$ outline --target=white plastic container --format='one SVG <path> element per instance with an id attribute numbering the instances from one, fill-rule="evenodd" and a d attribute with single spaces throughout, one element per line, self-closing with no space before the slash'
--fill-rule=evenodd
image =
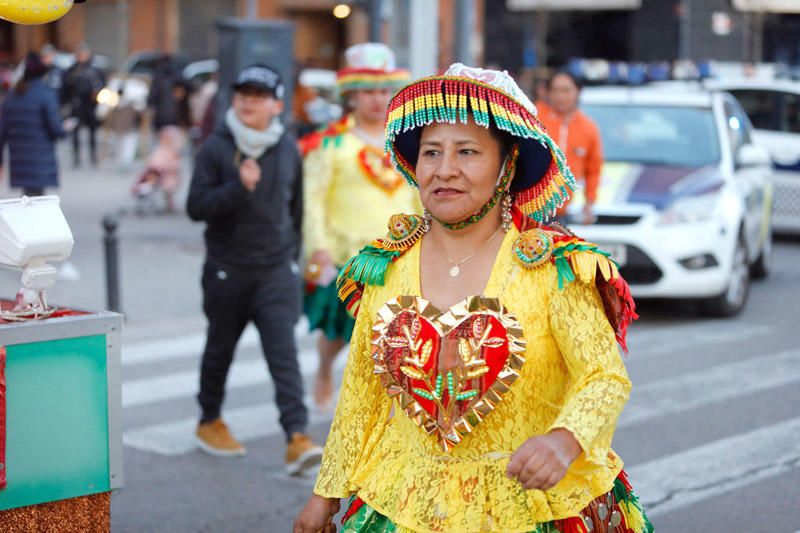
<path id="1" fill-rule="evenodd" d="M 60 207 L 60 198 L 56 196 L 44 196 L 31 198 L 25 197 L 7 200 L 0 200 L 0 264 L 11 267 L 20 268 L 41 265 L 49 262 L 66 260 L 71 254 L 74 242 L 73 235 Z"/>

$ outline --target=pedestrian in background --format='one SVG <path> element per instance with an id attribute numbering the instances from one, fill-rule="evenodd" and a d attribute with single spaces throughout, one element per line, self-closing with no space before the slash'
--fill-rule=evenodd
<path id="1" fill-rule="evenodd" d="M 148 88 L 145 82 L 135 77 L 114 79 L 109 85 L 110 90 L 116 88 L 118 99 L 117 105 L 111 107 L 105 122 L 111 132 L 113 150 L 118 167 L 121 172 L 128 172 L 135 162 L 139 143 L 139 131 L 145 106 L 142 96 L 147 94 Z"/>
<path id="2" fill-rule="evenodd" d="M 569 165 L 578 182 L 582 185 L 585 203 L 578 223 L 589 224 L 594 221 L 593 207 L 596 200 L 603 160 L 602 143 L 598 127 L 590 118 L 579 110 L 578 106 L 581 84 L 576 77 L 564 70 L 553 75 L 548 82 L 547 105 L 540 106 L 538 117 L 566 156 Z M 565 220 L 568 204 L 566 203 L 558 210 L 558 220 Z"/>
<path id="3" fill-rule="evenodd" d="M 203 271 L 204 311 L 208 320 L 207 342 L 202 358 L 198 399 L 202 412 L 196 435 L 201 449 L 215 456 L 245 455 L 245 447 L 232 436 L 221 417 L 226 380 L 238 340 L 247 324 L 253 320 L 259 332 L 265 357 L 274 383 L 281 424 L 287 438 L 286 466 L 290 474 L 296 474 L 319 462 L 322 452 L 305 433 L 308 421 L 308 412 L 303 400 L 303 382 L 298 361 L 293 327 L 299 318 L 301 301 L 301 283 L 296 261 L 299 250 L 302 213 L 302 165 L 294 137 L 286 132 L 279 116 L 283 109 L 284 86 L 278 72 L 263 65 L 254 65 L 241 70 L 235 83 L 232 104 L 220 126 L 199 151 L 187 203 L 188 214 L 194 220 L 207 222 L 205 237 L 207 256 Z"/>
<path id="4" fill-rule="evenodd" d="M 97 166 L 97 146 L 96 133 L 99 123 L 96 113 L 98 92 L 105 86 L 105 76 L 100 70 L 91 64 L 92 52 L 88 45 L 83 44 L 78 47 L 76 55 L 76 62 L 66 73 L 64 83 L 65 100 L 70 107 L 71 116 L 78 120 L 78 126 L 73 131 L 73 141 L 74 167 L 79 167 L 81 163 L 81 148 L 80 135 L 83 128 L 88 129 L 91 164 Z"/>
<path id="5" fill-rule="evenodd" d="M 333 394 L 332 368 L 336 356 L 350 339 L 354 323 L 345 306 L 338 298 L 335 280 L 336 274 L 345 262 L 383 230 L 389 217 L 398 212 L 420 212 L 421 208 L 412 190 L 404 187 L 405 179 L 391 165 L 384 153 L 384 120 L 388 104 L 394 92 L 409 80 L 409 72 L 396 67 L 394 53 L 383 43 L 361 43 L 346 50 L 347 65 L 337 73 L 337 86 L 349 109 L 349 113 L 325 131 L 304 138 L 301 144 L 305 153 L 304 192 L 305 205 L 304 238 L 307 259 L 305 311 L 312 330 L 320 329 L 318 345 L 320 360 L 313 398 L 319 408 L 329 408 Z"/>
<path id="6" fill-rule="evenodd" d="M 173 61 L 172 57 L 165 54 L 158 61 L 147 101 L 152 115 L 152 125 L 155 133 L 167 126 L 176 126 L 185 129 L 191 126 L 191 114 L 189 104 L 189 91 Z"/>
<path id="7" fill-rule="evenodd" d="M 213 73 L 199 88 L 190 95 L 189 100 L 189 106 L 191 117 L 193 133 L 192 138 L 195 147 L 199 148 L 213 131 L 215 123 L 206 124 L 205 119 L 210 112 L 210 108 L 215 105 L 219 85 L 217 73 Z"/>
<path id="8" fill-rule="evenodd" d="M 177 126 L 164 126 L 158 133 L 158 143 L 148 159 L 146 169 L 138 181 L 137 185 L 151 186 L 151 190 L 158 190 L 163 196 L 164 203 L 163 210 L 167 213 L 175 213 L 174 197 L 181 183 L 182 154 L 184 146 L 184 136 Z M 141 189 L 135 188 L 135 193 L 138 197 Z"/>
<path id="9" fill-rule="evenodd" d="M 47 71 L 43 79 L 45 84 L 56 92 L 60 104 L 63 104 L 64 94 L 64 71 L 59 67 L 55 63 L 56 56 L 58 51 L 53 45 L 48 43 L 43 46 L 40 53 L 42 62 L 46 66 Z"/>
<path id="10" fill-rule="evenodd" d="M 56 94 L 43 80 L 48 70 L 38 54 L 31 52 L 26 56 L 24 74 L 7 96 L 0 109 L 0 168 L 3 163 L 3 154 L 7 143 L 9 147 L 10 171 L 10 187 L 21 188 L 24 195 L 31 196 L 42 196 L 46 187 L 57 187 L 59 183 L 55 146 L 57 139 L 65 136 L 66 132 L 63 127 Z"/>

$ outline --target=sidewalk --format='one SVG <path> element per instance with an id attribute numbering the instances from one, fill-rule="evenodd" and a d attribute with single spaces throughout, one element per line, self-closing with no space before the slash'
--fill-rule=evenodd
<path id="1" fill-rule="evenodd" d="M 129 190 L 142 165 L 141 161 L 129 172 L 122 173 L 110 162 L 103 162 L 96 168 L 72 169 L 68 143 L 61 143 L 59 150 L 61 188 L 54 192 L 61 196 L 62 208 L 76 240 L 71 261 L 81 274 L 75 281 L 60 280 L 47 294 L 52 304 L 90 310 L 106 309 L 105 270 L 102 219 L 105 214 L 126 211 L 121 217 L 118 230 L 120 270 L 121 303 L 126 319 L 126 337 L 133 339 L 155 337 L 163 335 L 201 331 L 205 325 L 201 307 L 200 277 L 204 251 L 202 236 L 203 225 L 194 223 L 184 214 L 139 216 L 132 214 L 133 200 Z M 0 266 L 0 295 L 13 295 L 19 287 L 19 273 Z M 189 161 L 176 205 L 183 206 L 190 176 Z M 18 190 L 9 190 L 7 174 L 0 185 L 0 198 L 18 197 Z"/>

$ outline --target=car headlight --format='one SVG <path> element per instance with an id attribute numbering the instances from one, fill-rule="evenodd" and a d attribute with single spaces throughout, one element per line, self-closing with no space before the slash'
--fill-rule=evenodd
<path id="1" fill-rule="evenodd" d="M 680 198 L 675 201 L 666 208 L 661 214 L 659 221 L 660 224 L 688 223 L 704 221 L 712 218 L 716 213 L 720 200 L 720 194 L 717 192 L 709 194 Z"/>
<path id="2" fill-rule="evenodd" d="M 102 105 L 106 105 L 110 107 L 115 107 L 119 102 L 119 94 L 115 91 L 113 91 L 107 88 L 102 88 L 104 89 L 100 90 L 97 96 L 97 103 Z"/>

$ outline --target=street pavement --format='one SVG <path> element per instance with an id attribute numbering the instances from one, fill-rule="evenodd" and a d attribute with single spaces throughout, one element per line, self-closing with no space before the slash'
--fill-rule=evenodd
<path id="1" fill-rule="evenodd" d="M 192 441 L 197 414 L 194 398 L 205 324 L 200 309 L 199 275 L 202 262 L 202 228 L 182 215 L 135 216 L 129 192 L 136 171 L 121 173 L 106 163 L 98 169 L 64 170 L 61 191 L 64 211 L 77 239 L 72 261 L 80 272 L 80 279 L 60 282 L 49 294 L 52 302 L 87 309 L 105 308 L 101 217 L 108 212 L 123 212 L 120 224 L 122 306 L 127 316 L 122 348 L 125 487 L 112 498 L 112 529 L 116 532 L 289 532 L 292 520 L 310 493 L 314 475 L 291 479 L 283 471 L 285 441 L 278 424 L 272 388 L 255 331 L 246 330 L 229 378 L 224 415 L 235 434 L 249 446 L 247 457 L 221 460 L 197 452 Z M 746 310 L 740 316 L 728 320 L 699 317 L 691 304 L 642 302 L 640 319 L 631 330 L 626 364 L 634 385 L 632 397 L 621 418 L 614 443 L 658 532 L 800 532 L 800 346 L 796 343 L 800 300 L 800 239 L 783 239 L 776 242 L 774 271 L 768 279 L 754 284 Z M 302 373 L 310 386 L 316 364 L 314 342 L 301 321 L 297 328 Z M 325 437 L 332 414 L 313 411 L 310 432 L 321 442 Z M 1 293 L 12 294 L 18 283 L 18 274 L 2 271 L 0 277 Z M 338 358 L 337 375 L 340 379 L 345 356 Z M 0 184 L 0 198 L 13 195 Z"/>

